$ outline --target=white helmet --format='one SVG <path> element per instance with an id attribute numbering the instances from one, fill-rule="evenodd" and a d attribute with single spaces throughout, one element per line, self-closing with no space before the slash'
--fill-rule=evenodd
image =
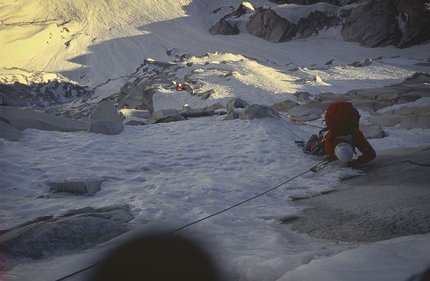
<path id="1" fill-rule="evenodd" d="M 334 151 L 335 155 L 341 162 L 346 163 L 347 163 L 352 160 L 353 156 L 353 149 L 351 145 L 349 143 L 341 142 L 335 147 Z"/>

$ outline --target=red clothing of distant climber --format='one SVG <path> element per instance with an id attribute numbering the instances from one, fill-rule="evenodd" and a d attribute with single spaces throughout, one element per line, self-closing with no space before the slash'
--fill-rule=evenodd
<path id="1" fill-rule="evenodd" d="M 366 139 L 361 131 L 357 128 L 352 128 L 349 133 L 352 137 L 352 141 L 351 145 L 359 150 L 362 154 L 356 160 L 352 160 L 356 163 L 353 164 L 364 164 L 369 162 L 376 158 L 376 152 L 370 144 Z M 334 158 L 334 150 L 339 141 L 342 136 L 343 135 L 333 136 L 333 131 L 329 131 L 325 137 L 325 151 L 327 155 Z M 344 137 L 347 134 L 343 134 Z"/>

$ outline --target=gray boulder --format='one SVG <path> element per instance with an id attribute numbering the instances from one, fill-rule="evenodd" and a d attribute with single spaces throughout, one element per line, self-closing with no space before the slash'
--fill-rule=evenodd
<path id="1" fill-rule="evenodd" d="M 121 92 L 125 94 L 125 96 L 119 100 L 118 104 L 118 108 L 122 109 L 124 108 L 131 109 L 146 110 L 151 113 L 154 111 L 153 104 L 153 95 L 155 94 L 155 90 L 151 88 L 146 88 L 145 83 L 136 85 L 132 83 L 128 82 L 121 88 Z"/>
<path id="2" fill-rule="evenodd" d="M 122 123 L 121 118 L 113 104 L 107 101 L 102 102 L 95 107 L 89 118 L 89 131 L 95 133 L 109 135 L 114 135 L 119 134 L 123 131 L 124 127 Z"/>
<path id="3" fill-rule="evenodd" d="M 248 106 L 249 105 L 247 102 L 240 98 L 236 98 L 229 100 L 226 105 L 227 113 L 228 114 L 229 114 L 236 108 L 242 108 L 242 109 Z"/>

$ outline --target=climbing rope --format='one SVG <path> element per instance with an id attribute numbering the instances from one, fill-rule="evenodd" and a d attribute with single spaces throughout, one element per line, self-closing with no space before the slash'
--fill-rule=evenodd
<path id="1" fill-rule="evenodd" d="M 187 224 L 165 234 L 165 236 L 171 235 L 184 229 L 221 214 L 239 206 L 251 201 L 264 195 L 270 192 L 275 190 L 291 181 L 300 177 L 311 171 L 314 171 L 315 167 L 320 167 L 318 166 L 323 165 L 328 161 L 325 159 L 320 162 L 309 169 L 298 174 L 281 183 L 276 186 L 245 200 L 217 212 Z M 89 266 L 77 271 L 63 277 L 55 280 L 56 281 L 62 281 L 86 271 L 99 265 L 103 263 L 103 260 L 93 264 Z"/>
<path id="2" fill-rule="evenodd" d="M 292 121 L 298 123 L 302 124 L 306 126 L 309 126 L 314 127 L 319 129 L 323 129 L 323 127 L 311 124 L 295 119 L 294 119 L 290 117 L 282 114 L 280 112 L 279 115 Z"/>
<path id="3" fill-rule="evenodd" d="M 176 229 L 165 234 L 165 236 L 171 235 L 184 229 L 213 217 L 219 215 L 244 204 L 275 190 L 291 181 L 300 177 L 304 175 L 309 172 L 317 172 L 325 167 L 329 162 L 334 161 L 330 159 L 325 159 L 308 169 L 298 174 L 279 184 L 278 185 L 247 199 L 231 206 L 217 212 L 192 222 L 182 226 Z M 99 265 L 105 261 L 100 261 L 89 266 L 65 276 L 54 281 L 61 281 L 66 280 L 70 278 L 86 271 Z M 284 120 L 280 117 L 272 113 L 270 113 L 279 124 L 286 129 L 293 135 L 302 140 L 304 140 L 296 134 L 289 128 L 280 121 Z M 293 121 L 301 123 L 305 125 L 311 126 L 322 129 L 322 128 L 314 125 L 305 123 L 280 114 L 282 116 Z"/>

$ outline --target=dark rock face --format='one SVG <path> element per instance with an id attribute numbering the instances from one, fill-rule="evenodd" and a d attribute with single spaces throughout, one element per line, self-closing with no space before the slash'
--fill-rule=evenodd
<path id="1" fill-rule="evenodd" d="M 246 32 L 274 43 L 288 41 L 295 37 L 306 38 L 322 30 L 342 25 L 342 30 L 341 34 L 345 41 L 352 42 L 359 42 L 366 47 L 376 47 L 392 45 L 400 48 L 404 48 L 425 43 L 430 40 L 430 4 L 425 0 L 382 0 L 378 1 L 364 0 L 273 0 L 270 1 L 277 4 L 314 5 L 322 2 L 340 7 L 352 4 L 357 4 L 341 10 L 335 15 L 315 10 L 306 18 L 301 18 L 297 24 L 291 22 L 277 14 L 272 9 L 265 7 L 257 8 L 246 24 Z M 226 22 L 221 21 L 212 28 L 217 32 L 224 29 L 226 33 L 233 34 L 233 27 Z"/>
<path id="2" fill-rule="evenodd" d="M 317 3 L 324 2 L 339 6 L 344 5 L 346 4 L 342 2 L 351 2 L 353 1 L 331 0 L 269 0 L 270 2 L 281 5 L 283 4 L 287 4 L 306 5 L 312 5 Z"/>
<path id="3" fill-rule="evenodd" d="M 318 11 L 314 11 L 306 18 L 301 18 L 298 23 L 298 30 L 301 38 L 307 38 L 314 34 L 319 32 L 320 30 L 327 29 L 338 26 L 342 20 L 337 16 L 330 16 L 325 13 Z"/>
<path id="4" fill-rule="evenodd" d="M 389 45 L 393 45 L 400 48 L 404 48 L 425 43 L 430 40 L 430 9 L 426 0 L 413 0 L 409 1 L 403 0 L 394 0 L 372 1 L 369 0 L 365 1 L 355 1 L 356 4 L 362 2 L 348 13 L 343 24 L 342 35 L 346 41 L 359 42 L 364 46 L 369 47 L 376 47 Z"/>
<path id="5" fill-rule="evenodd" d="M 256 10 L 254 14 L 249 20 L 246 25 L 246 29 L 249 33 L 266 40 L 274 43 L 279 42 L 283 42 L 291 40 L 296 34 L 298 30 L 297 25 L 294 24 L 283 18 L 279 16 L 271 9 L 261 7 Z"/>
<path id="6" fill-rule="evenodd" d="M 209 31 L 212 35 L 236 35 L 240 33 L 240 32 L 236 25 L 233 26 L 228 22 L 224 19 L 221 19 L 218 23 L 213 26 Z"/>
<path id="7" fill-rule="evenodd" d="M 215 35 L 236 35 L 240 33 L 240 31 L 236 24 L 234 25 L 227 21 L 228 18 L 237 18 L 242 16 L 253 11 L 243 3 L 239 5 L 239 6 L 236 10 L 220 19 L 209 31 L 210 34 Z"/>
<path id="8" fill-rule="evenodd" d="M 363 46 L 370 47 L 374 47 L 386 45 L 396 45 L 399 43 L 401 36 L 401 31 L 397 24 L 396 18 L 397 12 L 393 2 L 389 1 L 381 1 L 376 4 L 372 1 L 370 1 L 351 10 L 350 14 L 346 17 L 342 31 L 342 35 L 345 41 L 354 42 L 360 42 Z"/>
<path id="9" fill-rule="evenodd" d="M 246 30 L 250 33 L 271 42 L 286 42 L 297 36 L 301 38 L 307 38 L 314 34 L 316 34 L 321 30 L 337 26 L 340 24 L 341 20 L 337 15 L 329 15 L 323 12 L 317 11 L 310 13 L 308 17 L 300 19 L 297 24 L 292 23 L 286 19 L 282 18 L 271 9 L 259 7 L 246 24 Z"/>
<path id="10" fill-rule="evenodd" d="M 410 46 L 424 43 L 430 40 L 430 6 L 429 1 L 425 0 L 396 0 L 392 2 L 394 2 L 399 13 L 398 15 L 404 24 L 403 29 L 402 36 L 397 46 L 401 48 L 411 47 Z"/>

